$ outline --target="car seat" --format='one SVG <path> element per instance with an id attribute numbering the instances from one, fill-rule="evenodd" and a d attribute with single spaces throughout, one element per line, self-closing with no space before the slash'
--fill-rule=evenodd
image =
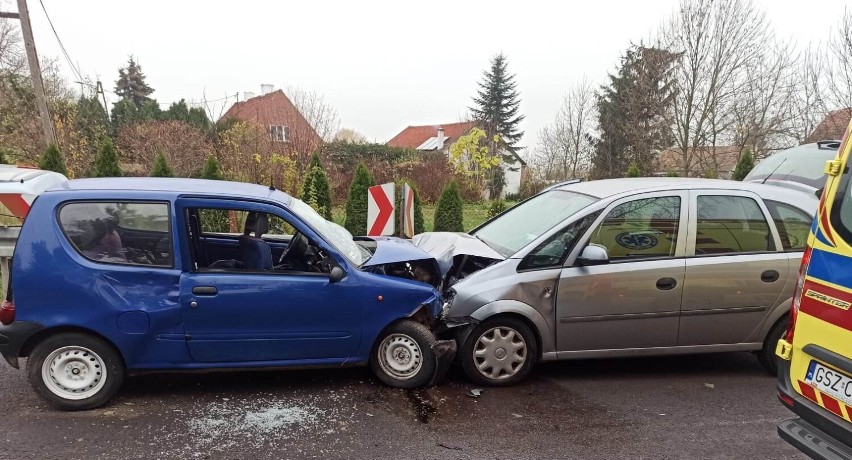
<path id="1" fill-rule="evenodd" d="M 246 220 L 244 233 L 239 239 L 239 243 L 245 270 L 263 270 L 265 271 L 273 269 L 273 258 L 271 248 L 268 243 L 262 239 L 262 235 L 268 231 L 268 216 L 264 213 L 250 213 Z M 250 236 L 253 229 L 255 236 Z"/>

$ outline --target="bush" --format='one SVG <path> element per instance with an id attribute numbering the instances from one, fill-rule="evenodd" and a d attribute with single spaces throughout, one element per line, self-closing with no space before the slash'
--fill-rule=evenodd
<path id="1" fill-rule="evenodd" d="M 107 138 L 102 143 L 95 161 L 93 175 L 95 177 L 120 177 L 123 175 L 119 165 L 119 157 L 112 140 Z"/>
<path id="2" fill-rule="evenodd" d="M 666 174 L 666 177 L 679 177 L 679 173 L 677 171 L 673 170 L 669 170 Z"/>
<path id="3" fill-rule="evenodd" d="M 214 232 L 225 233 L 229 232 L 231 227 L 229 213 L 227 210 L 219 209 L 205 209 L 200 212 L 201 227 L 205 229 Z M 201 179 L 216 180 L 224 180 L 218 160 L 213 155 L 209 155 L 204 165 L 201 175 Z"/>
<path id="4" fill-rule="evenodd" d="M 503 212 L 507 209 L 506 203 L 501 198 L 496 200 L 492 201 L 489 207 L 488 212 L 488 220 L 495 216 Z"/>
<path id="5" fill-rule="evenodd" d="M 331 193 L 331 189 L 329 181 L 318 154 L 314 153 L 309 164 L 308 171 L 301 193 L 302 199 L 311 206 L 321 215 L 328 220 L 331 220 L 332 204 Z"/>
<path id="6" fill-rule="evenodd" d="M 742 153 L 737 163 L 734 171 L 731 178 L 737 181 L 741 181 L 745 179 L 745 178 L 754 167 L 754 159 L 750 149 L 746 148 Z"/>
<path id="7" fill-rule="evenodd" d="M 376 184 L 373 179 L 364 163 L 359 163 L 349 190 L 349 194 L 346 206 L 344 227 L 353 235 L 366 235 L 367 231 L 367 216 L 368 188 Z"/>
<path id="8" fill-rule="evenodd" d="M 636 163 L 631 163 L 626 173 L 626 177 L 639 177 L 640 175 L 640 171 Z"/>
<path id="9" fill-rule="evenodd" d="M 434 218 L 434 231 L 457 232 L 464 232 L 463 221 L 463 206 L 457 183 L 453 181 L 444 189 L 441 196 L 438 201 Z"/>
<path id="10" fill-rule="evenodd" d="M 56 144 L 50 144 L 42 155 L 39 162 L 39 168 L 43 170 L 56 172 L 67 176 L 68 173 L 65 160 L 58 148 Z"/>
<path id="11" fill-rule="evenodd" d="M 150 175 L 152 177 L 174 177 L 174 172 L 170 166 L 169 166 L 165 156 L 161 151 L 155 158 L 155 159 L 152 171 Z"/>
<path id="12" fill-rule="evenodd" d="M 201 179 L 216 180 L 222 180 L 224 179 L 219 162 L 214 155 L 209 155 L 206 161 L 205 161 L 201 175 Z"/>
<path id="13" fill-rule="evenodd" d="M 512 202 L 516 202 L 521 200 L 521 194 L 522 193 L 519 192 L 515 193 L 507 193 L 505 196 L 505 200 L 508 201 Z"/>

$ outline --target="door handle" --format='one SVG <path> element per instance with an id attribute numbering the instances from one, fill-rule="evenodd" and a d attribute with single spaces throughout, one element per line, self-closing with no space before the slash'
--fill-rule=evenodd
<path id="1" fill-rule="evenodd" d="M 765 270 L 761 275 L 761 281 L 769 283 L 774 282 L 778 280 L 780 276 L 779 272 L 775 270 Z"/>
<path id="2" fill-rule="evenodd" d="M 194 295 L 205 296 L 215 296 L 218 292 L 217 288 L 212 286 L 197 286 L 192 288 L 192 292 Z"/>
<path id="3" fill-rule="evenodd" d="M 656 285 L 657 289 L 662 290 L 670 290 L 675 288 L 678 282 L 673 278 L 668 277 L 664 277 L 657 280 Z"/>

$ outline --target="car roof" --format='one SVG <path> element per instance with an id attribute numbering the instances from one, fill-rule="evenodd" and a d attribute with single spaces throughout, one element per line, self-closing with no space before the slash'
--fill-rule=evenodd
<path id="1" fill-rule="evenodd" d="M 176 194 L 208 195 L 218 197 L 223 195 L 253 198 L 272 198 L 289 204 L 290 197 L 285 193 L 266 186 L 240 182 L 198 179 L 172 178 L 129 178 L 94 178 L 70 180 L 50 188 L 47 192 L 74 191 L 139 191 L 172 192 Z"/>
<path id="2" fill-rule="evenodd" d="M 657 191 L 711 189 L 739 191 L 749 191 L 755 193 L 765 199 L 789 202 L 818 201 L 815 195 L 803 191 L 762 184 L 719 179 L 664 177 L 645 177 L 641 178 L 622 178 L 597 180 L 563 185 L 554 189 L 581 193 L 602 199 L 633 194 L 637 192 L 653 192 Z"/>

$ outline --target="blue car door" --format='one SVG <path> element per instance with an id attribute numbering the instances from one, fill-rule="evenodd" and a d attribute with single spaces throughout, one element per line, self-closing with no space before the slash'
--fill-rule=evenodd
<path id="1" fill-rule="evenodd" d="M 180 220 L 186 228 L 184 239 L 185 257 L 190 257 L 189 269 L 180 276 L 180 300 L 188 347 L 193 359 L 200 362 L 241 362 L 345 359 L 356 354 L 360 340 L 362 307 L 357 304 L 357 277 L 349 276 L 333 284 L 326 274 L 290 270 L 252 271 L 233 268 L 207 268 L 194 263 L 190 240 L 204 235 L 204 224 L 192 226 L 190 217 L 192 209 L 229 209 L 238 212 L 265 212 L 279 217 L 314 241 L 320 239 L 312 230 L 283 209 L 268 205 L 222 200 L 187 199 L 179 201 Z"/>

